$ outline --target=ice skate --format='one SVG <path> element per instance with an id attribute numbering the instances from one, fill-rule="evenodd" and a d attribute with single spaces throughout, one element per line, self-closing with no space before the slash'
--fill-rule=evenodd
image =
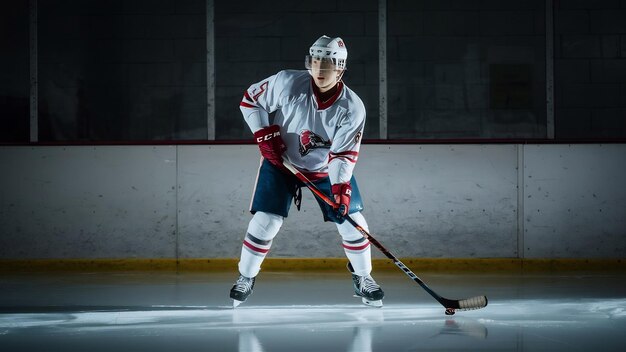
<path id="1" fill-rule="evenodd" d="M 246 301 L 247 297 L 253 292 L 254 282 L 255 284 L 255 278 L 248 278 L 240 275 L 236 282 L 231 289 L 230 296 L 233 300 L 233 308 L 235 308 L 242 303 Z"/>
<path id="2" fill-rule="evenodd" d="M 351 264 L 348 262 L 348 270 L 352 273 L 353 283 L 355 291 L 355 297 L 359 297 L 362 299 L 362 303 L 366 305 L 379 308 L 383 306 L 382 300 L 384 297 L 384 292 L 371 276 L 372 275 L 363 276 L 359 276 L 355 274 Z"/>

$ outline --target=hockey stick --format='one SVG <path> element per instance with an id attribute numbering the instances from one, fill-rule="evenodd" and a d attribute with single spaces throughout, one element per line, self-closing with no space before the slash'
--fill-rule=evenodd
<path id="1" fill-rule="evenodd" d="M 362 227 L 358 224 L 348 215 L 343 217 L 388 258 L 409 277 L 418 284 L 444 307 L 446 315 L 453 315 L 456 310 L 464 311 L 465 310 L 471 310 L 483 308 L 488 305 L 488 300 L 486 296 L 478 296 L 465 299 L 457 300 L 448 299 L 441 296 L 435 292 L 395 256 Z M 285 158 L 283 158 L 283 165 L 310 189 L 314 195 L 335 209 L 339 206 L 334 201 L 321 191 L 303 174 L 299 171 Z"/>

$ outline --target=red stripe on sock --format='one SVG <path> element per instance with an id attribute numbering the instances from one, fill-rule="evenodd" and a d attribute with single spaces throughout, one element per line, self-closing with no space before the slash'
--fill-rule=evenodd
<path id="1" fill-rule="evenodd" d="M 265 254 L 270 250 L 268 249 L 263 249 L 256 247 L 250 243 L 246 241 L 244 241 L 243 244 L 247 247 L 256 252 L 262 253 Z"/>
<path id="2" fill-rule="evenodd" d="M 367 248 L 370 244 L 368 241 L 366 244 L 359 246 L 351 246 L 344 244 L 343 243 L 343 247 L 349 250 L 353 250 L 356 251 L 361 250 Z"/>

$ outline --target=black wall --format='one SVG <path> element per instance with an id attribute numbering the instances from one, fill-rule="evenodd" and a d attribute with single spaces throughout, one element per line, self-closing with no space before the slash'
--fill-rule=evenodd
<path id="1" fill-rule="evenodd" d="M 108 141 L 201 140 L 207 138 L 206 43 L 206 0 L 119 0 L 38 0 L 39 137 L 40 141 Z M 503 1 L 497 0 L 388 0 L 387 38 L 388 100 L 388 133 L 390 139 L 491 138 L 546 138 L 546 13 L 544 0 Z M 303 69 L 303 59 L 311 43 L 322 34 L 343 37 L 349 50 L 348 70 L 343 79 L 364 101 L 368 114 L 366 138 L 379 137 L 378 1 L 215 1 L 215 7 L 216 139 L 250 139 L 250 134 L 239 113 L 238 102 L 247 86 L 285 68 Z M 626 0 L 554 0 L 554 42 L 555 126 L 556 138 L 626 138 Z M 29 142 L 29 1 L 13 1 L 0 4 L 0 120 L 0 142 Z"/>

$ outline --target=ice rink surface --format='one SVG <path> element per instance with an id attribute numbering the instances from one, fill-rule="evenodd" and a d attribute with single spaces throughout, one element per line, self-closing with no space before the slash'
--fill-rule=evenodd
<path id="1" fill-rule="evenodd" d="M 571 274 L 417 274 L 435 291 L 446 298 L 457 299 L 486 294 L 490 304 L 482 310 L 458 312 L 453 316 L 444 316 L 444 309 L 421 288 L 398 271 L 373 272 L 375 278 L 385 291 L 384 307 L 379 309 L 364 306 L 353 296 L 349 273 L 323 272 L 262 272 L 259 276 L 252 296 L 236 310 L 227 295 L 236 277 L 236 273 L 80 273 L 60 274 L 56 273 L 2 274 L 0 278 L 0 351 L 243 351 L 247 352 L 300 351 L 624 351 L 624 343 L 621 339 L 626 331 L 626 275 L 609 273 Z"/>

